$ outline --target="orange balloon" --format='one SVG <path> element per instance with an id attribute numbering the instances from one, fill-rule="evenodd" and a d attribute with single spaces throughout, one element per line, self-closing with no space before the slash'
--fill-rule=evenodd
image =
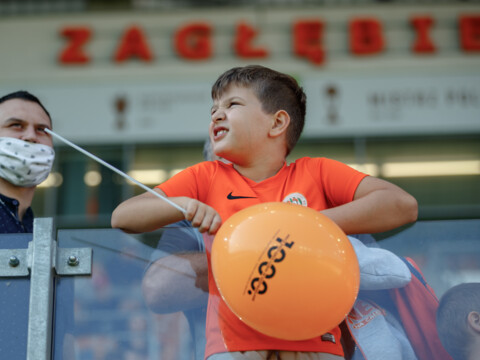
<path id="1" fill-rule="evenodd" d="M 329 218 L 315 210 L 298 205 L 277 202 L 258 204 L 235 213 L 224 223 L 217 233 L 213 242 L 211 255 L 212 271 L 216 284 L 223 299 L 228 306 L 241 320 L 254 329 L 269 336 L 287 340 L 305 340 L 322 335 L 341 323 L 351 309 L 357 297 L 360 281 L 358 260 L 351 244 L 344 232 Z"/>

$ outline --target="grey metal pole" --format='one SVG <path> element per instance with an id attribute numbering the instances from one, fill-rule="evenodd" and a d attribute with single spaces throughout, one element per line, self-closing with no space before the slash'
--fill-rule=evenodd
<path id="1" fill-rule="evenodd" d="M 54 240 L 54 224 L 52 218 L 39 218 L 34 220 L 33 237 L 31 253 L 31 280 L 30 289 L 29 312 L 28 334 L 27 343 L 27 360 L 49 360 L 51 356 L 52 323 L 53 305 L 53 269 L 55 261 L 56 244 Z"/>

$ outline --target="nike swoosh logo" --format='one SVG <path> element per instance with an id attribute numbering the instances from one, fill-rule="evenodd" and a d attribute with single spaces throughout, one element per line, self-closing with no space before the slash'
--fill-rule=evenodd
<path id="1" fill-rule="evenodd" d="M 241 196 L 236 196 L 232 195 L 232 192 L 231 192 L 227 195 L 227 199 L 231 200 L 240 199 L 255 198 L 257 197 Z"/>

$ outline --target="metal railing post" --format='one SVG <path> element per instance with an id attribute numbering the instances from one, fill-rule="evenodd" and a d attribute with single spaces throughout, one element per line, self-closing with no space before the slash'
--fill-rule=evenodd
<path id="1" fill-rule="evenodd" d="M 53 285 L 54 265 L 56 246 L 56 242 L 54 239 L 54 224 L 52 218 L 41 218 L 34 220 L 33 241 L 30 243 L 31 247 L 31 275 L 28 330 L 27 347 L 27 360 L 47 360 L 51 358 L 52 322 L 53 306 Z"/>

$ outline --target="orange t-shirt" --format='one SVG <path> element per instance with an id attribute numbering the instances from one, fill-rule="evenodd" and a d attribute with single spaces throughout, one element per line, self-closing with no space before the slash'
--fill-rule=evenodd
<path id="1" fill-rule="evenodd" d="M 194 198 L 215 208 L 224 222 L 233 214 L 247 207 L 263 202 L 290 202 L 309 207 L 319 211 L 325 209 L 338 206 L 352 201 L 358 185 L 366 175 L 336 161 L 324 158 L 309 158 L 305 157 L 282 167 L 278 173 L 272 177 L 257 183 L 239 174 L 232 165 L 218 161 L 201 163 L 190 167 L 158 186 L 168 197 L 183 196 Z M 291 341 L 274 338 L 260 333 L 243 323 L 228 307 L 221 298 L 210 270 L 209 272 L 209 301 L 207 313 L 207 338 L 206 357 L 216 353 L 229 351 L 274 350 L 320 352 L 343 355 L 343 351 L 340 342 L 340 329 L 336 327 L 330 331 L 331 336 L 299 341 Z M 212 237 L 205 237 L 211 243 L 206 243 L 208 262 L 210 268 L 210 253 Z"/>

